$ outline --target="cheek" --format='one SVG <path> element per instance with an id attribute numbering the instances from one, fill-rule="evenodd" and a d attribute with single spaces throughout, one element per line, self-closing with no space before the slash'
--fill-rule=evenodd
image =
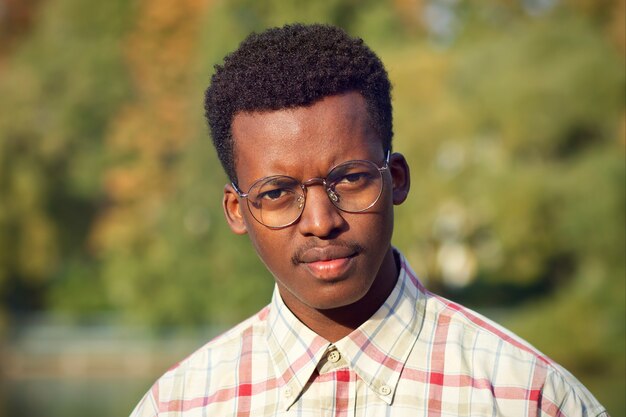
<path id="1" fill-rule="evenodd" d="M 282 236 L 284 230 L 274 230 L 268 229 L 261 225 L 253 219 L 249 219 L 257 224 L 247 223 L 249 239 L 254 247 L 256 252 L 260 259 L 266 267 L 274 276 L 286 267 L 285 264 L 291 264 L 291 245 L 292 239 Z"/>
<path id="2" fill-rule="evenodd" d="M 385 186 L 389 185 L 389 187 L 384 190 L 376 206 L 376 211 L 372 213 L 375 216 L 368 220 L 368 224 L 365 226 L 369 233 L 368 236 L 375 238 L 381 242 L 390 237 L 393 231 L 394 219 L 394 209 L 391 190 L 390 192 L 391 184 L 385 184 Z"/>

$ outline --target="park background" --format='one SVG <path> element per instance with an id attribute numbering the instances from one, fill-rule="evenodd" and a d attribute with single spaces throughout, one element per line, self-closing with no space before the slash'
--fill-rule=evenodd
<path id="1" fill-rule="evenodd" d="M 110 417 L 127 415 L 149 386 L 168 367 L 223 330 L 258 310 L 271 297 L 272 281 L 245 238 L 231 235 L 223 219 L 220 196 L 226 179 L 214 154 L 203 118 L 203 92 L 217 63 L 250 32 L 295 21 L 335 23 L 364 40 L 381 56 L 393 84 L 395 150 L 405 154 L 412 170 L 412 189 L 408 201 L 398 208 L 394 240 L 429 288 L 484 313 L 519 334 L 575 374 L 615 416 L 626 415 L 625 205 L 625 1 L 604 0 L 482 0 L 306 0 L 178 0 L 0 0 L 0 417 L 77 416 Z"/>

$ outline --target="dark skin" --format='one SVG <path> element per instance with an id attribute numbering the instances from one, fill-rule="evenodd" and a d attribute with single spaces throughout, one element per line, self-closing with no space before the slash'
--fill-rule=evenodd
<path id="1" fill-rule="evenodd" d="M 239 197 L 230 185 L 225 186 L 223 204 L 226 218 L 232 231 L 238 234 L 248 234 L 260 258 L 275 278 L 281 297 L 294 315 L 315 332 L 332 343 L 343 338 L 372 316 L 384 302 L 394 287 L 398 276 L 398 266 L 390 244 L 393 228 L 393 206 L 403 203 L 409 191 L 409 168 L 402 154 L 395 153 L 390 156 L 389 169 L 383 173 L 383 192 L 375 205 L 363 213 L 346 213 L 333 206 L 322 186 L 316 185 L 309 188 L 303 213 L 296 223 L 280 229 L 270 229 L 256 221 L 249 212 L 245 199 Z M 316 177 L 324 177 L 333 166 L 349 160 L 369 160 L 382 167 L 385 156 L 379 136 L 371 124 L 365 101 L 358 92 L 327 97 L 309 106 L 274 111 L 238 113 L 233 120 L 232 129 L 239 187 L 245 191 L 259 178 L 274 175 L 288 175 L 302 181 Z"/>

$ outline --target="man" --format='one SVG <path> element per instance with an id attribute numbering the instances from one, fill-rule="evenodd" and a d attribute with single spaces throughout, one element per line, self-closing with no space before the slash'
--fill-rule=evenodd
<path id="1" fill-rule="evenodd" d="M 276 280 L 272 302 L 257 314 L 211 342 L 164 374 L 137 406 L 132 416 L 395 416 L 607 416 L 605 410 L 574 377 L 520 339 L 477 314 L 428 292 L 420 283 L 402 255 L 390 245 L 393 228 L 393 206 L 403 203 L 409 191 L 409 168 L 402 154 L 391 152 L 392 126 L 390 84 L 381 60 L 360 40 L 351 38 L 338 28 L 320 25 L 291 25 L 250 36 L 218 67 L 206 94 L 205 106 L 214 144 L 231 183 L 224 188 L 223 206 L 227 222 L 234 233 L 248 235 L 261 259 Z"/>

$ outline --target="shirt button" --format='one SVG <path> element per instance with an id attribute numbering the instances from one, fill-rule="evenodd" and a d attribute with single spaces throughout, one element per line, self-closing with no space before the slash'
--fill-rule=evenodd
<path id="1" fill-rule="evenodd" d="M 291 397 L 292 393 L 292 392 L 291 388 L 287 387 L 283 390 L 283 392 L 284 396 L 288 398 Z"/>
<path id="2" fill-rule="evenodd" d="M 328 353 L 327 359 L 331 362 L 335 363 L 339 361 L 341 357 L 341 355 L 338 350 L 333 350 Z"/>
<path id="3" fill-rule="evenodd" d="M 382 385 L 381 387 L 380 385 L 379 392 L 380 394 L 386 396 L 390 394 L 391 392 L 391 388 L 387 385 Z"/>

